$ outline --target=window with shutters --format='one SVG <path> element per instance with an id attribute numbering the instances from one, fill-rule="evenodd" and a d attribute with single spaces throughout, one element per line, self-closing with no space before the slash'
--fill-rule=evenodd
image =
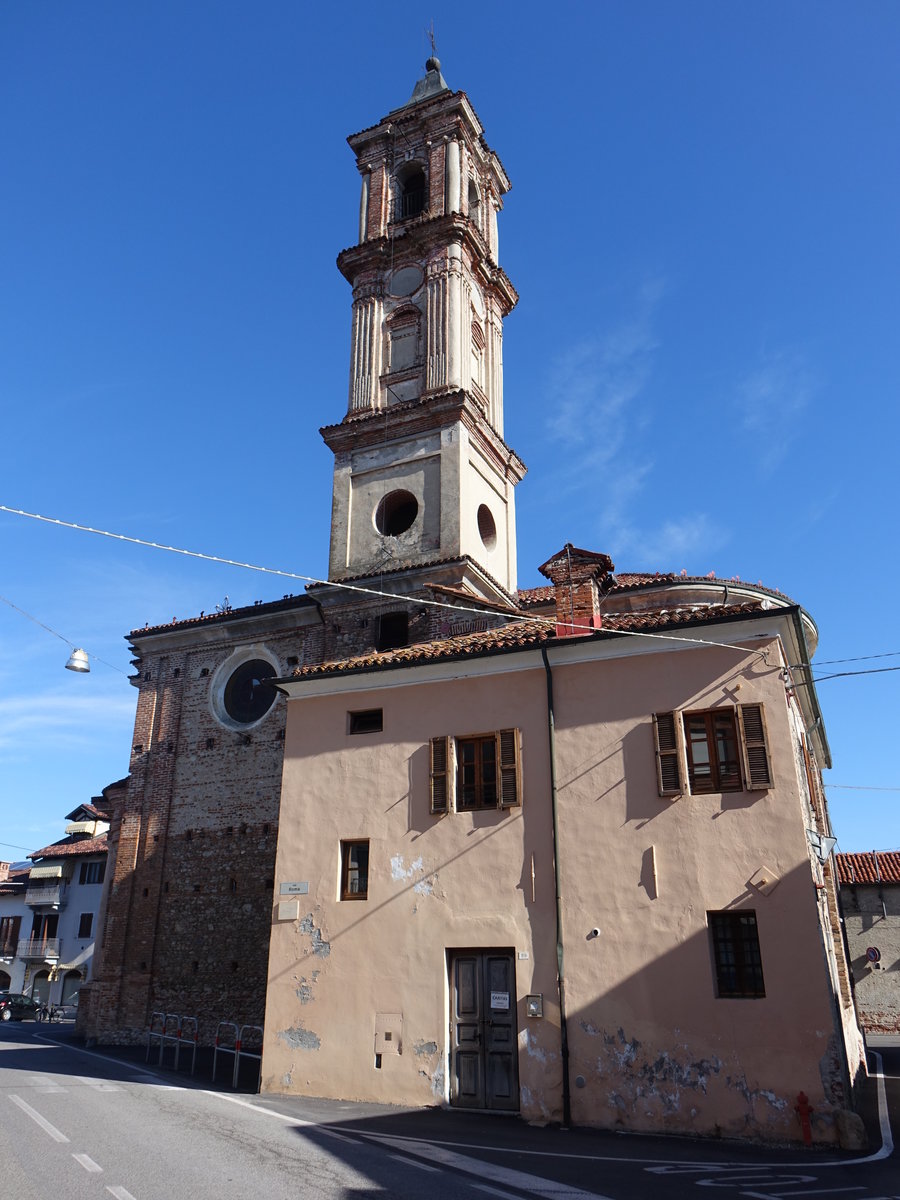
<path id="1" fill-rule="evenodd" d="M 450 811 L 451 797 L 456 811 L 514 807 L 521 803 L 521 773 L 518 729 L 509 729 L 490 733 L 454 738 L 445 736 L 433 738 L 431 742 L 431 812 L 437 816 Z"/>
<path id="2" fill-rule="evenodd" d="M 732 910 L 725 912 L 708 912 L 707 917 L 710 931 L 716 976 L 718 998 L 765 998 L 765 992 L 756 915 L 754 910 Z"/>
<path id="3" fill-rule="evenodd" d="M 686 791 L 697 794 L 766 789 L 772 786 L 772 774 L 768 751 L 763 707 L 755 703 L 703 711 L 657 713 L 653 717 L 659 793 L 663 796 L 674 796 Z"/>

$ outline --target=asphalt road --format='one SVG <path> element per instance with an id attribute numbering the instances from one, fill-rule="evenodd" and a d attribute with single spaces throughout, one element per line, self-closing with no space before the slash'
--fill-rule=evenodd
<path id="1" fill-rule="evenodd" d="M 0 1028 L 0 1186 L 4 1195 L 27 1200 L 63 1195 L 69 1200 L 243 1200 L 396 1198 L 403 1200 L 479 1200 L 486 1195 L 529 1200 L 644 1200 L 726 1200 L 730 1197 L 782 1200 L 795 1196 L 815 1200 L 900 1200 L 900 1163 L 891 1153 L 891 1135 L 873 1083 L 866 1114 L 874 1145 L 857 1155 L 809 1153 L 678 1139 L 647 1138 L 584 1130 L 533 1129 L 514 1118 L 233 1094 L 170 1072 L 147 1071 L 134 1054 L 125 1060 L 78 1047 L 59 1029 L 13 1022 Z M 888 1104 L 900 1114 L 900 1050 L 883 1050 Z"/>

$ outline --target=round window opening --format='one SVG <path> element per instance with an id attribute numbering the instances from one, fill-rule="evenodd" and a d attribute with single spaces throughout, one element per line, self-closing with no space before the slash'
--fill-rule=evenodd
<path id="1" fill-rule="evenodd" d="M 389 536 L 396 536 L 407 531 L 415 522 L 419 509 L 418 501 L 408 490 L 397 490 L 383 497 L 375 512 L 375 524 L 379 533 Z"/>
<path id="2" fill-rule="evenodd" d="M 251 724 L 262 718 L 268 711 L 276 699 L 276 690 L 268 681 L 277 675 L 275 669 L 267 660 L 253 659 L 242 664 L 233 672 L 226 684 L 222 701 L 226 712 L 231 719 L 241 724 Z"/>
<path id="3" fill-rule="evenodd" d="M 497 541 L 497 534 L 495 522 L 491 512 L 487 506 L 483 504 L 478 507 L 477 518 L 478 528 L 481 539 L 483 543 L 488 550 L 492 550 L 496 547 Z"/>

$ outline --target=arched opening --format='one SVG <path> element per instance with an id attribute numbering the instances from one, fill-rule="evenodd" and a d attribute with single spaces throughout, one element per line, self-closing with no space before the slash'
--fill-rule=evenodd
<path id="1" fill-rule="evenodd" d="M 408 490 L 398 489 L 383 497 L 379 503 L 375 515 L 375 524 L 379 533 L 386 536 L 397 536 L 407 531 L 414 523 L 418 514 L 418 501 Z"/>
<path id="2" fill-rule="evenodd" d="M 419 215 L 425 210 L 426 188 L 425 172 L 418 166 L 411 166 L 398 179 L 399 190 L 398 195 L 398 208 L 397 219 L 404 219 Z"/>
<path id="3" fill-rule="evenodd" d="M 479 534 L 486 549 L 492 550 L 496 547 L 497 541 L 496 525 L 491 510 L 484 504 L 480 504 L 477 513 L 477 519 Z"/>
<path id="4" fill-rule="evenodd" d="M 40 971 L 33 978 L 31 989 L 31 996 L 38 1004 L 47 1005 L 49 1001 L 49 995 L 50 983 L 48 971 Z"/>
<path id="5" fill-rule="evenodd" d="M 468 186 L 468 213 L 469 217 L 480 231 L 483 231 L 482 218 L 481 199 L 476 182 L 470 178 Z"/>
<path id="6" fill-rule="evenodd" d="M 63 979 L 61 998 L 61 1002 L 65 1004 L 77 1004 L 77 998 L 79 990 L 83 981 L 81 972 L 77 970 L 71 970 L 66 973 Z"/>

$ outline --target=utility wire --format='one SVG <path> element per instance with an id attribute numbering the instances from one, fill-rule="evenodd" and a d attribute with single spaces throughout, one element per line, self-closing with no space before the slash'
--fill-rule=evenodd
<path id="1" fill-rule="evenodd" d="M 876 668 L 854 671 L 848 671 L 821 676 L 816 676 L 813 681 L 817 683 L 827 680 L 843 677 L 854 676 L 868 675 L 876 673 L 882 673 L 900 671 L 900 666 Z"/>
<path id="2" fill-rule="evenodd" d="M 70 640 L 6 598 L 0 594 L 0 600 L 7 605 L 71 647 L 73 651 L 78 647 Z M 127 672 L 86 651 L 83 652 L 96 661 L 122 674 L 127 676 Z"/>
<path id="3" fill-rule="evenodd" d="M 73 522 L 29 512 L 0 504 L 0 511 L 50 524 L 184 556 L 313 584 L 337 588 L 356 593 L 396 599 L 396 595 L 383 590 L 337 581 L 324 580 L 308 575 L 239 561 L 103 530 Z M 678 634 L 651 633 L 646 631 L 615 629 L 616 634 L 726 649 L 741 654 L 754 653 L 765 659 L 766 651 L 751 651 L 746 647 L 704 639 L 686 637 Z M 459 612 L 485 613 L 484 607 L 468 606 L 416 596 L 414 603 Z M 539 623 L 547 619 L 509 612 L 504 614 L 510 619 L 524 623 Z M 596 632 L 593 626 L 567 623 L 571 628 L 588 633 Z"/>
<path id="4" fill-rule="evenodd" d="M 823 784 L 827 788 L 846 790 L 864 790 L 884 792 L 900 792 L 900 787 L 889 787 L 858 785 L 845 785 L 829 783 Z"/>

